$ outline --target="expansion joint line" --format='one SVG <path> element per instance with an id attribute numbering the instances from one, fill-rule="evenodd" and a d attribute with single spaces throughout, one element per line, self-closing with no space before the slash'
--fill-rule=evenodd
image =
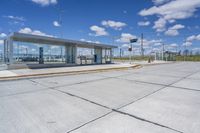
<path id="1" fill-rule="evenodd" d="M 145 98 L 154 94 L 168 87 L 174 87 L 172 85 L 190 76 L 196 73 L 196 72 L 193 73 L 188 75 L 182 78 L 181 78 L 178 80 L 170 84 L 166 85 L 159 84 L 153 83 L 145 82 L 134 80 L 127 80 L 129 81 L 133 81 L 142 83 L 151 84 L 158 85 L 162 85 L 163 87 L 155 91 L 140 98 L 127 104 L 122 106 L 116 109 L 120 109 L 134 103 Z M 185 88 L 175 87 L 178 88 L 183 89 Z M 126 80 L 128 79 L 123 79 Z M 189 89 L 192 90 L 194 89 Z M 195 91 L 197 91 L 196 89 Z"/>
<path id="2" fill-rule="evenodd" d="M 166 126 L 160 124 L 144 119 L 137 116 L 132 115 L 118 110 L 119 109 L 114 109 L 101 104 L 95 102 L 79 96 L 66 92 L 58 90 L 56 90 L 62 93 L 66 94 L 70 96 L 75 97 L 77 98 L 88 102 L 102 107 L 107 109 L 111 110 L 111 111 L 99 117 L 85 123 L 67 132 L 68 133 L 69 133 L 78 129 L 97 120 L 102 118 L 108 115 L 113 112 L 119 113 L 123 115 L 127 115 L 134 118 L 145 122 L 150 123 L 154 125 L 169 129 L 175 131 L 179 133 L 183 133 L 182 132 Z"/>
<path id="3" fill-rule="evenodd" d="M 134 115 L 127 113 L 117 110 L 114 109 L 112 110 L 121 114 L 129 116 L 142 121 L 153 124 L 154 125 L 155 125 L 165 128 L 175 131 L 179 133 L 184 133 L 182 132 L 167 126 L 163 125 L 160 124 L 149 120 L 144 119 Z"/>

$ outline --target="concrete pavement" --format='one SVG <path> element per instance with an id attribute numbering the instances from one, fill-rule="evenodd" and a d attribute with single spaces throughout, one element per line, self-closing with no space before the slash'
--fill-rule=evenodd
<path id="1" fill-rule="evenodd" d="M 151 66 L 145 66 L 139 69 L 133 69 L 92 73 L 79 74 L 75 75 L 48 77 L 16 80 L 12 81 L 0 81 L 0 132 L 5 133 L 56 133 L 64 133 L 68 132 L 73 133 L 133 133 L 199 133 L 200 129 L 200 87 L 199 83 L 200 79 L 200 63 L 190 62 L 177 63 Z"/>

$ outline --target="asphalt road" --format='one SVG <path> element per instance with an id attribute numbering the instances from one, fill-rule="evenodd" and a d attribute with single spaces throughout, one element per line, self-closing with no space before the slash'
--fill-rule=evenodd
<path id="1" fill-rule="evenodd" d="M 160 65 L 148 66 L 138 69 L 134 69 L 93 73 L 75 75 L 28 79 L 24 80 L 4 81 L 0 81 L 0 133 L 65 133 L 69 132 L 74 133 L 178 133 L 182 132 L 187 133 L 199 133 L 200 129 L 200 63 L 186 63 L 181 63 L 168 64 Z"/>

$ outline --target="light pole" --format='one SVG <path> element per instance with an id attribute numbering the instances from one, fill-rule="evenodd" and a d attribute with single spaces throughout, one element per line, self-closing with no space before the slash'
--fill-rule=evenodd
<path id="1" fill-rule="evenodd" d="M 60 37 L 63 38 L 63 29 L 62 31 L 63 27 L 63 15 L 65 12 L 66 11 L 60 8 L 62 7 L 55 7 L 58 12 L 59 16 L 58 14 L 58 20 L 59 26 L 57 27 L 60 27 Z"/>

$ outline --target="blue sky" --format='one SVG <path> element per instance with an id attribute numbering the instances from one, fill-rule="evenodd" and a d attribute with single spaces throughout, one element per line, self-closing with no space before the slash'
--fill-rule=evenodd
<path id="1" fill-rule="evenodd" d="M 153 47 L 155 50 L 160 48 L 160 43 L 164 43 L 169 46 L 168 48 L 178 47 L 181 48 L 185 45 L 192 49 L 198 48 L 200 43 L 200 0 L 0 0 L 0 36 L 1 40 L 7 35 L 12 32 L 19 32 L 33 34 L 61 37 L 71 39 L 86 41 L 92 41 L 98 43 L 114 44 L 126 49 L 128 45 L 128 40 L 131 38 L 140 37 L 141 33 L 144 33 L 144 41 L 146 49 Z M 135 44 L 135 48 L 139 48 L 139 44 Z M 62 19 L 59 18 L 61 13 Z M 186 43 L 183 42 L 187 39 Z"/>

